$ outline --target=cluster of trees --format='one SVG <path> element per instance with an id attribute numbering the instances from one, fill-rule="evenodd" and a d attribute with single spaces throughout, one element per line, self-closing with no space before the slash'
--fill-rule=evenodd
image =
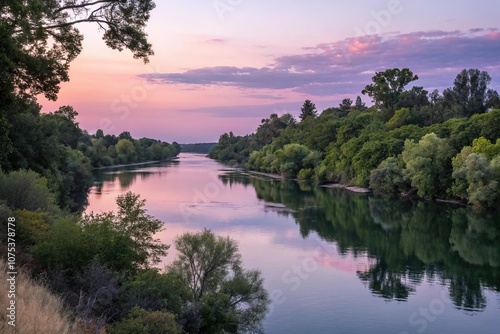
<path id="1" fill-rule="evenodd" d="M 16 220 L 16 266 L 25 266 L 46 286 L 59 295 L 83 327 L 74 332 L 102 332 L 104 325 L 108 333 L 204 333 L 258 331 L 267 309 L 268 300 L 259 271 L 247 271 L 242 267 L 237 246 L 233 240 L 216 236 L 209 231 L 181 236 L 176 241 L 180 256 L 166 272 L 154 268 L 169 247 L 153 237 L 163 226 L 162 222 L 147 214 L 140 196 L 130 193 L 117 197 L 118 212 L 84 216 L 70 211 L 77 208 L 75 199 L 78 193 L 86 194 L 92 183 L 91 169 L 100 166 L 164 159 L 178 154 L 181 146 L 146 138 L 135 140 L 126 131 L 118 136 L 106 135 L 100 130 L 93 136 L 80 129 L 76 119 L 77 113 L 71 106 L 65 106 L 52 113 L 42 114 L 36 99 L 39 94 L 56 101 L 61 82 L 69 81 L 69 65 L 82 50 L 82 36 L 76 25 L 83 22 L 98 25 L 107 46 L 120 51 L 127 49 L 146 63 L 153 52 L 144 29 L 155 4 L 153 0 L 92 0 L 36 1 L 8 0 L 0 3 L 0 257 L 7 258 L 7 223 L 13 216 Z M 21 332 L 29 332 L 27 324 L 34 323 L 33 319 L 24 319 L 15 327 Z"/>
<path id="2" fill-rule="evenodd" d="M 61 297 L 66 306 L 81 323 L 97 332 L 105 326 L 108 333 L 150 333 L 153 327 L 155 333 L 235 333 L 259 331 L 269 303 L 260 272 L 243 268 L 236 242 L 228 237 L 215 236 L 209 229 L 198 233 L 188 233 L 177 237 L 175 244 L 179 257 L 162 272 L 156 266 L 167 254 L 168 246 L 154 236 L 163 229 L 163 222 L 149 215 L 145 209 L 145 200 L 130 192 L 117 197 L 116 202 L 118 209 L 116 213 L 112 212 L 79 216 L 63 211 L 56 205 L 54 195 L 48 188 L 46 179 L 31 171 L 17 171 L 6 174 L 0 173 L 0 254 L 3 258 L 7 253 L 7 217 L 16 217 L 16 246 L 18 265 L 30 269 L 33 275 L 54 293 Z"/>
<path id="3" fill-rule="evenodd" d="M 358 95 L 354 105 L 352 99 L 344 99 L 339 107 L 326 109 L 318 117 L 315 105 L 308 99 L 304 103 L 297 123 L 291 114 L 274 115 L 263 121 L 255 133 L 247 136 L 235 136 L 231 133 L 222 135 L 217 146 L 211 152 L 210 157 L 226 162 L 237 163 L 251 170 L 279 174 L 287 178 L 313 179 L 319 182 L 337 182 L 370 188 L 378 192 L 417 193 L 420 197 L 437 198 L 455 198 L 483 207 L 499 206 L 500 194 L 498 185 L 500 181 L 499 156 L 498 148 L 500 144 L 500 109 L 500 100 L 497 92 L 488 88 L 491 78 L 486 72 L 475 69 L 464 70 L 456 76 L 453 87 L 444 90 L 441 96 L 437 90 L 429 94 L 423 87 L 404 88 L 411 82 L 419 78 L 408 69 L 395 69 L 376 73 L 371 84 L 366 86 L 362 93 L 372 97 L 374 105 L 368 109 Z M 264 131 L 269 137 L 262 137 Z M 278 123 L 281 118 L 287 121 Z"/>
<path id="4" fill-rule="evenodd" d="M 194 153 L 207 154 L 218 144 L 214 142 L 215 143 L 201 143 L 185 144 L 181 144 L 181 152 L 187 152 Z"/>
<path id="5" fill-rule="evenodd" d="M 86 133 L 83 134 L 78 144 L 78 148 L 84 155 L 90 159 L 92 166 L 97 167 L 144 162 L 149 161 L 159 161 L 176 156 L 180 153 L 181 149 L 180 145 L 174 141 L 172 144 L 149 138 L 144 138 L 136 139 L 132 138 L 129 132 L 123 132 L 118 136 L 108 134 L 104 135 L 103 131 L 99 129 L 93 136 Z"/>
<path id="6" fill-rule="evenodd" d="M 131 143 L 108 138 L 114 147 L 108 150 L 109 146 L 83 132 L 76 121 L 77 112 L 70 106 L 64 106 L 52 113 L 42 115 L 40 105 L 36 102 L 37 96 L 43 95 L 50 100 L 56 100 L 61 83 L 69 80 L 69 65 L 81 51 L 83 37 L 76 27 L 77 23 L 88 22 L 98 24 L 103 32 L 103 38 L 108 46 L 116 50 L 128 49 L 138 58 L 148 61 L 148 56 L 154 54 L 144 31 L 144 27 L 155 4 L 152 0 L 136 0 L 130 1 L 112 0 L 92 2 L 82 0 L 72 1 L 14 1 L 0 1 L 0 166 L 3 171 L 32 170 L 47 179 L 50 190 L 54 193 L 59 206 L 75 210 L 79 208 L 79 199 L 85 195 L 92 183 L 91 168 L 116 163 L 125 163 L 153 159 L 158 160 L 179 153 L 179 147 L 151 140 L 141 140 L 137 143 L 127 137 Z"/>
<path id="7" fill-rule="evenodd" d="M 8 129 L 6 138 L 8 146 L 0 152 L 0 167 L 5 172 L 24 170 L 31 170 L 46 178 L 50 189 L 56 196 L 56 203 L 61 207 L 76 211 L 80 206 L 80 198 L 85 196 L 93 182 L 92 169 L 115 164 L 122 164 L 156 160 L 161 160 L 175 156 L 180 152 L 180 145 L 175 142 L 171 144 L 157 140 L 147 138 L 133 139 L 129 132 L 124 132 L 118 136 L 112 135 L 104 135 L 102 130 L 98 130 L 95 135 L 89 135 L 86 131 L 81 129 L 76 119 L 79 114 L 70 106 L 64 106 L 51 113 L 41 113 L 41 107 L 33 99 L 20 97 L 17 102 L 22 102 L 23 108 L 8 110 L 4 122 Z"/>

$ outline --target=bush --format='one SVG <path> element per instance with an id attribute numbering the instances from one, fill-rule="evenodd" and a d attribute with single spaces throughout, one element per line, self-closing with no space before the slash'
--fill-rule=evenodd
<path id="1" fill-rule="evenodd" d="M 134 307 L 129 313 L 125 319 L 108 326 L 107 329 L 110 334 L 132 334 L 130 333 L 139 334 L 180 334 L 185 333 L 175 321 L 175 315 L 167 311 L 147 311 L 138 307 Z"/>
<path id="2" fill-rule="evenodd" d="M 370 176 L 370 187 L 374 192 L 381 193 L 392 193 L 399 192 L 405 183 L 403 177 L 402 169 L 399 167 L 397 159 L 394 157 L 390 157 L 385 160 L 381 162 L 379 166 L 375 169 L 371 171 Z"/>
<path id="3" fill-rule="evenodd" d="M 46 178 L 42 177 L 37 173 L 30 170 L 18 170 L 4 175 L 0 170 L 0 201 L 4 201 L 7 206 L 12 209 L 25 209 L 31 211 L 41 210 L 50 212 L 59 211 L 55 205 L 54 197 L 48 188 Z"/>

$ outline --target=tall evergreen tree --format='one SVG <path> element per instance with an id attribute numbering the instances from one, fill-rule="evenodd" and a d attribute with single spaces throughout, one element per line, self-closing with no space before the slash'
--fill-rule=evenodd
<path id="1" fill-rule="evenodd" d="M 316 117 L 317 113 L 316 107 L 314 103 L 311 102 L 311 100 L 305 100 L 305 101 L 301 109 L 301 113 L 299 116 L 299 117 L 303 122 L 306 118 L 311 117 Z"/>

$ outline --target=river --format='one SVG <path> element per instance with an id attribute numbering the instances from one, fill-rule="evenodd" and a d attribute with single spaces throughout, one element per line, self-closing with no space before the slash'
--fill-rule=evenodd
<path id="1" fill-rule="evenodd" d="M 500 214 L 478 214 L 460 206 L 388 198 L 317 186 L 307 183 L 269 179 L 230 168 L 198 154 L 182 153 L 177 160 L 168 162 L 99 171 L 98 182 L 89 195 L 87 211 L 101 212 L 116 210 L 114 202 L 117 195 L 130 191 L 140 194 L 145 199 L 148 213 L 165 222 L 165 230 L 157 236 L 170 245 L 176 236 L 187 231 L 201 231 L 204 227 L 237 240 L 245 267 L 259 269 L 265 278 L 265 286 L 273 301 L 264 323 L 265 333 L 393 333 L 398 334 L 421 333 L 498 333 L 500 326 Z M 177 257 L 173 245 L 161 265 L 166 265 Z"/>

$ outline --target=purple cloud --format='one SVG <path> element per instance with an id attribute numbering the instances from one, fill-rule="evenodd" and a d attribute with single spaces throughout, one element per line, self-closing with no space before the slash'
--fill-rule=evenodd
<path id="1" fill-rule="evenodd" d="M 140 77 L 159 83 L 171 85 L 186 85 L 190 86 L 209 85 L 229 86 L 243 89 L 266 90 L 289 90 L 314 96 L 327 96 L 339 94 L 358 94 L 365 85 L 369 83 L 374 72 L 396 67 L 408 67 L 421 78 L 416 84 L 429 89 L 451 87 L 454 77 L 464 68 L 477 68 L 483 70 L 487 69 L 494 80 L 494 86 L 499 84 L 500 70 L 500 32 L 495 28 L 490 29 L 472 29 L 467 32 L 455 31 L 422 31 L 404 34 L 395 33 L 357 37 L 331 43 L 326 43 L 303 48 L 303 54 L 281 56 L 274 59 L 274 63 L 266 68 L 221 66 L 198 68 L 175 73 L 140 74 Z"/>

